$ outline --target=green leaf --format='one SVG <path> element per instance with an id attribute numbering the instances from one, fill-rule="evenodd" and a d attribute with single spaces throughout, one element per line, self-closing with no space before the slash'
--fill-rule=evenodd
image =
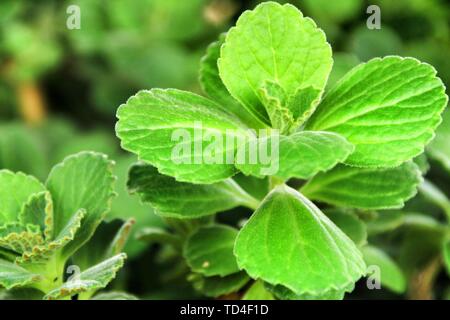
<path id="1" fill-rule="evenodd" d="M 161 173 L 174 177 L 178 180 L 195 183 L 213 183 L 230 177 L 236 173 L 233 163 L 235 151 L 241 139 L 246 139 L 252 135 L 240 120 L 234 116 L 225 112 L 215 103 L 207 99 L 192 93 L 172 89 L 166 90 L 154 89 L 150 91 L 141 91 L 129 99 L 126 104 L 120 106 L 117 113 L 119 120 L 116 127 L 116 132 L 121 141 L 122 148 L 138 155 L 139 159 L 147 162 L 158 168 Z"/>
<path id="2" fill-rule="evenodd" d="M 128 293 L 115 291 L 111 292 L 101 293 L 94 296 L 91 300 L 135 300 L 139 300 L 137 297 Z"/>
<path id="3" fill-rule="evenodd" d="M 287 96 L 291 96 L 300 88 L 312 87 L 319 90 L 323 90 L 332 66 L 331 48 L 326 41 L 325 35 L 315 24 L 311 19 L 303 17 L 302 13 L 292 5 L 282 5 L 272 2 L 268 2 L 258 5 L 253 11 L 247 11 L 239 17 L 235 27 L 231 28 L 227 34 L 225 42 L 221 49 L 221 54 L 218 63 L 221 78 L 228 90 L 235 99 L 241 102 L 244 107 L 262 121 L 269 123 L 269 118 L 266 111 L 259 91 L 266 81 L 276 82 L 284 90 Z"/>
<path id="4" fill-rule="evenodd" d="M 90 238 L 109 210 L 111 201 L 114 195 L 113 189 L 114 177 L 111 172 L 112 164 L 105 155 L 92 152 L 83 152 L 81 153 L 67 157 L 63 162 L 55 166 L 50 173 L 46 184 L 48 189 L 52 194 L 54 205 L 54 223 L 53 236 L 56 237 L 68 224 L 78 210 L 82 208 L 86 210 L 86 215 L 83 220 L 80 228 L 76 235 L 74 240 L 65 247 L 62 254 L 64 259 L 70 256 Z"/>
<path id="5" fill-rule="evenodd" d="M 8 290 L 12 289 L 16 287 L 23 287 L 31 284 L 40 280 L 41 279 L 40 275 L 31 272 L 19 266 L 14 263 L 1 259 L 0 260 L 0 285 L 4 287 Z"/>
<path id="6" fill-rule="evenodd" d="M 320 294 L 297 294 L 287 288 L 280 285 L 273 285 L 266 283 L 265 286 L 273 295 L 279 299 L 284 300 L 342 300 L 344 297 L 346 292 L 351 292 L 354 288 L 354 283 L 350 284 L 348 287 L 341 290 L 334 290 L 332 289 L 327 291 Z"/>
<path id="7" fill-rule="evenodd" d="M 33 225 L 24 226 L 17 224 L 8 224 L 0 228 L 0 247 L 21 254 L 28 251 L 33 249 L 36 246 L 43 244 L 44 240 L 40 232 L 39 228 Z"/>
<path id="8" fill-rule="evenodd" d="M 431 66 L 412 58 L 404 58 L 392 56 L 381 59 L 377 58 L 356 67 L 344 76 L 326 95 L 306 126 L 308 130 L 317 130 L 332 131 L 343 135 L 356 146 L 355 152 L 345 161 L 348 165 L 367 167 L 394 167 L 422 153 L 426 144 L 433 138 L 434 131 L 442 119 L 440 115 L 447 103 L 448 98 L 445 94 L 445 88 L 440 79 L 436 77 L 436 70 Z"/>
<path id="9" fill-rule="evenodd" d="M 74 239 L 76 233 L 80 228 L 81 224 L 81 220 L 85 217 L 86 213 L 85 209 L 80 209 L 73 215 L 66 225 L 55 238 L 44 243 L 40 241 L 27 248 L 23 253 L 21 257 L 17 258 L 16 262 L 22 265 L 30 263 L 43 263 L 50 259 L 57 251 L 66 245 Z"/>
<path id="10" fill-rule="evenodd" d="M 203 294 L 208 297 L 217 297 L 228 294 L 236 292 L 244 286 L 250 280 L 245 272 L 238 272 L 225 277 L 216 276 L 212 277 L 204 277 L 200 275 L 196 274 L 191 275 L 187 280 L 191 281 L 195 289 Z"/>
<path id="11" fill-rule="evenodd" d="M 267 112 L 272 128 L 279 129 L 282 134 L 288 134 L 291 130 L 294 125 L 294 118 L 290 110 L 286 106 L 286 94 L 281 86 L 274 82 L 266 81 L 260 88 L 260 92 L 261 100 Z"/>
<path id="12" fill-rule="evenodd" d="M 312 178 L 308 183 L 301 188 L 301 192 L 305 194 L 309 199 L 321 201 L 338 206 L 359 208 L 366 209 L 390 209 L 403 207 L 404 203 L 411 198 L 417 193 L 417 188 L 422 180 L 420 171 L 414 163 L 409 162 L 395 168 L 379 169 L 359 168 L 340 165 L 325 173 L 321 173 Z"/>
<path id="13" fill-rule="evenodd" d="M 350 211 L 346 211 L 341 209 L 333 209 L 325 211 L 328 218 L 338 227 L 359 247 L 367 243 L 367 233 L 366 226 L 359 218 L 356 214 Z"/>
<path id="14" fill-rule="evenodd" d="M 72 296 L 76 294 L 100 289 L 104 288 L 115 278 L 117 273 L 122 267 L 127 256 L 123 253 L 111 258 L 82 272 L 78 275 L 76 275 L 61 286 L 48 292 L 44 299 L 49 300 L 54 300 L 63 298 L 68 296 Z"/>
<path id="15" fill-rule="evenodd" d="M 18 221 L 18 217 L 23 205 L 26 203 L 31 195 L 45 191 L 45 187 L 34 177 L 26 175 L 20 172 L 18 173 L 14 173 L 8 170 L 0 170 L 0 224 L 11 222 Z"/>
<path id="16" fill-rule="evenodd" d="M 283 185 L 279 185 L 267 196 L 260 206 L 241 230 L 237 238 L 234 252 L 237 258 L 239 267 L 245 269 L 253 279 L 259 278 L 273 285 L 282 285 L 297 294 L 304 294 L 319 295 L 331 290 L 343 290 L 358 280 L 365 271 L 365 266 L 360 253 L 353 242 L 322 213 L 317 207 L 302 195 L 290 187 Z"/>
<path id="17" fill-rule="evenodd" d="M 200 83 L 204 92 L 212 99 L 241 119 L 245 123 L 250 127 L 255 129 L 267 127 L 264 123 L 260 122 L 257 118 L 252 115 L 233 98 L 228 91 L 220 78 L 217 62 L 220 55 L 220 49 L 225 39 L 225 34 L 221 34 L 218 40 L 210 44 L 205 55 L 202 59 L 200 65 Z"/>
<path id="18" fill-rule="evenodd" d="M 297 128 L 301 125 L 311 116 L 320 100 L 323 91 L 310 86 L 307 87 L 298 89 L 295 93 L 288 97 L 287 106 L 292 113 L 295 120 L 294 128 Z"/>
<path id="19" fill-rule="evenodd" d="M 27 202 L 22 208 L 22 210 L 19 215 L 19 221 L 24 225 L 28 224 L 32 224 L 40 227 L 40 229 L 45 232 L 46 238 L 51 237 L 53 224 L 53 204 L 52 200 L 51 195 L 48 191 L 45 192 L 37 193 L 30 196 Z"/>
<path id="20" fill-rule="evenodd" d="M 220 211 L 224 211 L 240 205 L 245 205 L 254 206 L 258 202 L 250 196 L 243 190 L 231 179 L 209 185 L 193 184 L 182 182 L 178 182 L 174 178 L 160 174 L 155 167 L 147 165 L 135 165 L 130 170 L 130 178 L 128 184 L 130 192 L 139 194 L 143 202 L 148 202 L 162 215 L 167 217 L 184 218 L 194 218 L 213 214 Z"/>
<path id="21" fill-rule="evenodd" d="M 191 268 L 193 272 L 200 273 L 205 276 L 226 276 L 235 273 L 239 271 L 233 251 L 235 241 L 238 231 L 231 227 L 224 225 L 212 225 L 200 228 L 195 233 L 190 236 L 186 242 L 183 250 L 183 254 L 189 267 Z"/>
<path id="22" fill-rule="evenodd" d="M 251 287 L 247 290 L 242 299 L 243 300 L 274 300 L 274 298 L 272 294 L 266 289 L 263 281 L 258 280 L 253 283 Z"/>
<path id="23" fill-rule="evenodd" d="M 385 286 L 394 292 L 400 294 L 405 292 L 406 288 L 406 280 L 405 276 L 402 271 L 396 263 L 385 253 L 381 250 L 375 247 L 371 246 L 367 246 L 362 248 L 362 252 L 366 263 L 368 267 L 375 266 L 380 269 L 380 279 L 382 286 Z"/>
<path id="24" fill-rule="evenodd" d="M 450 172 L 450 147 L 449 143 L 450 139 L 450 111 L 448 110 L 443 113 L 443 121 L 436 131 L 436 136 L 434 140 L 433 140 L 428 147 L 427 152 L 430 157 L 438 161 Z"/>
<path id="25" fill-rule="evenodd" d="M 259 151 L 259 159 L 252 164 L 251 161 L 236 160 L 236 167 L 247 175 L 253 175 L 259 177 L 266 175 L 274 175 L 286 180 L 293 178 L 307 179 L 321 171 L 326 171 L 332 168 L 338 163 L 343 161 L 350 155 L 353 150 L 353 146 L 349 143 L 343 137 L 333 133 L 327 132 L 320 132 L 304 131 L 295 133 L 289 136 L 284 136 L 272 135 L 255 140 L 251 140 L 244 146 L 242 146 L 243 150 L 252 150 L 251 145 L 256 145 Z M 267 157 L 261 157 L 261 150 L 267 150 Z"/>

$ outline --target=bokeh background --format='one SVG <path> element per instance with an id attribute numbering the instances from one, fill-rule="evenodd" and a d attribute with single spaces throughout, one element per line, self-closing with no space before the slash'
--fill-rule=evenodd
<path id="1" fill-rule="evenodd" d="M 254 7 L 259 1 L 217 0 L 69 0 L 0 0 L 0 167 L 23 172 L 45 179 L 51 167 L 70 154 L 85 150 L 104 152 L 116 161 L 117 195 L 107 220 L 113 225 L 119 219 L 136 218 L 135 232 L 141 228 L 151 226 L 162 227 L 163 223 L 148 206 L 141 205 L 136 197 L 129 196 L 126 190 L 127 168 L 136 160 L 133 156 L 121 151 L 114 134 L 115 114 L 117 107 L 140 89 L 172 87 L 201 93 L 197 73 L 200 60 L 208 44 L 233 25 L 243 11 Z M 287 1 L 297 6 L 307 16 L 312 17 L 325 32 L 334 52 L 334 65 L 330 85 L 352 67 L 373 57 L 394 54 L 414 57 L 432 64 L 446 84 L 450 88 L 450 3 L 444 0 L 293 0 Z M 112 286 L 149 298 L 190 298 L 198 296 L 183 278 L 183 264 L 163 248 L 138 241 L 132 237 L 125 250 L 131 257 L 125 269 Z M 381 7 L 381 30 L 369 30 L 366 25 L 367 16 L 366 9 L 371 3 Z M 66 26 L 68 5 L 77 4 L 81 10 L 81 30 L 69 30 Z M 389 291 L 367 292 L 358 287 L 350 298 L 385 298 L 400 297 Z M 444 299 L 447 295 L 448 278 L 437 275 L 437 296 Z"/>

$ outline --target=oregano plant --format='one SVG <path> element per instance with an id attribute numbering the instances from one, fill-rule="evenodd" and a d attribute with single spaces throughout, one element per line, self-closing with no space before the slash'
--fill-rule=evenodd
<path id="1" fill-rule="evenodd" d="M 99 290 L 106 287 L 116 276 L 119 269 L 123 266 L 126 255 L 121 252 L 133 221 L 128 221 L 121 227 L 111 230 L 117 234 L 114 238 L 96 237 L 96 231 L 109 210 L 111 201 L 114 196 L 113 186 L 115 178 L 111 171 L 113 164 L 103 153 L 84 152 L 67 157 L 63 162 L 53 167 L 45 183 L 41 182 L 33 176 L 7 170 L 0 170 L 0 285 L 9 291 L 13 297 L 16 290 L 28 290 L 33 298 L 54 299 L 69 299 L 77 294 L 79 299 L 89 299 Z"/>
<path id="2" fill-rule="evenodd" d="M 139 236 L 142 240 L 165 243 L 181 256 L 189 272 L 188 279 L 203 295 L 211 297 L 234 294 L 245 299 L 342 299 L 362 276 L 369 275 L 372 261 L 382 261 L 394 279 L 391 283 L 393 290 L 404 291 L 404 284 L 395 277 L 396 268 L 384 253 L 367 243 L 368 224 L 363 221 L 375 209 L 389 221 L 396 213 L 385 210 L 402 208 L 407 200 L 413 197 L 423 180 L 419 157 L 432 139 L 448 101 L 443 84 L 432 66 L 409 57 L 391 56 L 376 58 L 356 66 L 329 89 L 325 89 L 333 64 L 332 49 L 321 29 L 292 5 L 266 2 L 242 14 L 234 27 L 209 46 L 200 66 L 200 80 L 204 95 L 173 89 L 154 89 L 140 91 L 118 108 L 116 132 L 124 149 L 136 154 L 141 161 L 130 169 L 128 188 L 156 210 L 171 226 L 168 230 L 152 228 L 142 229 Z M 231 215 L 237 206 L 248 208 L 251 214 L 236 223 L 225 223 L 224 216 Z"/>

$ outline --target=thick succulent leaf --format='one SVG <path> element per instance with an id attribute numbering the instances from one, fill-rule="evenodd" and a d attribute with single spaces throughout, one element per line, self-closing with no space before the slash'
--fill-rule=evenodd
<path id="1" fill-rule="evenodd" d="M 231 227 L 224 225 L 212 225 L 200 228 L 193 234 L 189 237 L 184 246 L 183 253 L 187 263 L 193 272 L 199 273 L 205 276 L 226 276 L 235 273 L 239 271 L 233 251 L 235 241 L 238 231 Z"/>
<path id="2" fill-rule="evenodd" d="M 217 212 L 227 210 L 240 205 L 253 206 L 258 202 L 250 196 L 231 179 L 209 185 L 193 184 L 182 182 L 178 182 L 174 178 L 160 174 L 155 167 L 147 165 L 135 165 L 130 170 L 130 178 L 128 184 L 130 192 L 139 194 L 142 201 L 150 203 L 160 214 L 167 217 L 184 218 L 194 218 L 213 214 Z"/>
<path id="3" fill-rule="evenodd" d="M 104 288 L 115 278 L 117 273 L 122 267 L 126 258 L 126 254 L 122 253 L 100 263 L 82 272 L 74 278 L 69 280 L 61 286 L 48 292 L 44 299 L 49 300 L 54 300 L 84 292 L 93 291 Z"/>
<path id="4" fill-rule="evenodd" d="M 230 177 L 236 172 L 233 163 L 235 149 L 241 140 L 250 137 L 251 133 L 238 118 L 221 110 L 220 106 L 209 100 L 193 93 L 170 89 L 170 90 L 154 89 L 150 91 L 141 91 L 129 99 L 126 104 L 120 106 L 117 113 L 119 120 L 116 127 L 116 132 L 124 149 L 137 154 L 139 159 L 154 165 L 162 173 L 174 177 L 178 180 L 195 183 L 213 183 Z"/>
<path id="5" fill-rule="evenodd" d="M 381 250 L 375 247 L 371 246 L 367 246 L 361 249 L 366 263 L 369 269 L 372 266 L 378 267 L 380 271 L 380 277 L 381 285 L 384 286 L 397 293 L 404 293 L 406 289 L 406 278 L 399 266 L 385 253 Z"/>
<path id="6" fill-rule="evenodd" d="M 351 292 L 354 288 L 354 283 L 350 284 L 348 287 L 341 290 L 334 290 L 332 289 L 327 291 L 320 294 L 297 294 L 287 288 L 280 285 L 273 285 L 266 283 L 265 286 L 269 292 L 270 292 L 277 298 L 283 300 L 342 300 L 344 297 L 346 292 Z"/>
<path id="7" fill-rule="evenodd" d="M 200 83 L 204 92 L 212 99 L 241 119 L 246 124 L 250 127 L 255 129 L 267 126 L 251 114 L 238 102 L 232 97 L 224 85 L 220 77 L 217 62 L 220 55 L 220 49 L 225 39 L 225 34 L 221 34 L 218 40 L 209 45 L 206 53 L 203 57 L 200 64 Z"/>
<path id="8" fill-rule="evenodd" d="M 41 242 L 33 245 L 23 252 L 22 256 L 16 259 L 16 263 L 23 265 L 31 263 L 44 263 L 50 259 L 55 253 L 66 245 L 74 239 L 75 235 L 80 228 L 82 219 L 86 216 L 86 210 L 80 209 L 74 214 L 68 222 L 66 226 L 53 239 L 44 243 Z"/>
<path id="9" fill-rule="evenodd" d="M 114 195 L 113 189 L 114 177 L 111 170 L 113 163 L 107 159 L 105 155 L 92 152 L 83 152 L 75 155 L 67 157 L 63 162 L 55 166 L 50 173 L 46 184 L 48 189 L 52 194 L 54 205 L 54 220 L 53 237 L 57 237 L 64 229 L 77 211 L 82 208 L 86 210 L 86 215 L 82 221 L 81 227 L 75 236 L 75 239 L 65 246 L 62 255 L 67 258 L 71 255 L 90 238 L 101 221 L 102 221 L 109 210 L 111 201 Z"/>
<path id="10" fill-rule="evenodd" d="M 235 27 L 231 28 L 221 49 L 221 54 L 218 63 L 221 78 L 232 96 L 242 103 L 249 111 L 263 121 L 269 124 L 269 119 L 263 104 L 259 90 L 267 80 L 277 83 L 283 88 L 287 96 L 293 95 L 300 88 L 312 87 L 319 90 L 323 90 L 332 66 L 331 48 L 326 41 L 325 35 L 315 24 L 311 19 L 303 17 L 301 12 L 292 5 L 282 5 L 272 2 L 261 4 L 251 11 L 247 11 L 240 16 Z"/>
<path id="11" fill-rule="evenodd" d="M 369 61 L 354 68 L 328 92 L 307 124 L 307 129 L 331 131 L 341 134 L 356 146 L 355 152 L 346 160 L 346 164 L 364 167 L 394 167 L 422 153 L 426 144 L 432 140 L 435 129 L 441 121 L 440 115 L 447 103 L 448 98 L 445 94 L 445 88 L 441 80 L 436 77 L 436 70 L 431 66 L 412 58 L 404 58 L 391 56 L 382 59 L 378 58 Z"/>
<path id="12" fill-rule="evenodd" d="M 395 168 L 378 169 L 366 168 L 361 168 L 339 165 L 330 171 L 316 175 L 305 185 L 301 188 L 301 192 L 311 199 L 321 201 L 338 206 L 359 208 L 366 209 L 390 209 L 403 207 L 405 202 L 414 196 L 417 192 L 417 187 L 421 183 L 422 179 L 420 171 L 414 163 L 409 162 Z"/>
<path id="13" fill-rule="evenodd" d="M 200 275 L 196 274 L 191 275 L 188 280 L 192 282 L 194 288 L 203 294 L 208 297 L 217 297 L 228 294 L 236 292 L 244 286 L 250 279 L 245 272 L 240 272 L 224 277 L 217 276 L 209 277 L 204 277 Z"/>
<path id="14" fill-rule="evenodd" d="M 274 175 L 286 180 L 292 178 L 308 179 L 321 171 L 326 171 L 332 168 L 338 163 L 343 161 L 350 155 L 354 148 L 346 139 L 339 135 L 329 132 L 301 131 L 288 136 L 282 136 L 272 135 L 259 138 L 255 142 L 251 140 L 244 146 L 245 150 L 251 150 L 251 144 L 256 145 L 261 155 L 261 150 L 267 150 L 267 157 L 259 157 L 253 164 L 249 161 L 236 161 L 236 167 L 247 175 L 253 175 L 259 177 L 266 175 Z"/>
<path id="15" fill-rule="evenodd" d="M 266 288 L 263 281 L 259 280 L 254 282 L 251 286 L 246 292 L 243 297 L 242 300 L 274 300 L 273 296 Z"/>
<path id="16" fill-rule="evenodd" d="M 282 285 L 298 295 L 305 294 L 320 295 L 332 290 L 343 290 L 358 280 L 365 273 L 365 266 L 361 254 L 353 242 L 322 213 L 315 205 L 294 189 L 284 185 L 279 185 L 267 196 L 260 206 L 241 230 L 237 238 L 234 250 L 239 266 L 247 271 L 252 278 L 259 278 L 273 285 Z"/>
<path id="17" fill-rule="evenodd" d="M 2 286 L 9 290 L 16 287 L 23 287 L 40 280 L 41 279 L 40 275 L 32 273 L 29 271 L 21 267 L 14 263 L 1 259 L 0 260 L 0 286 Z"/>
<path id="18" fill-rule="evenodd" d="M 45 234 L 47 238 L 51 237 L 53 225 L 53 204 L 52 200 L 51 195 L 48 191 L 32 194 L 23 207 L 19 215 L 19 221 L 24 225 L 28 224 L 32 224 L 40 227 L 40 228 Z"/>
<path id="19" fill-rule="evenodd" d="M 430 157 L 438 161 L 450 172 L 450 142 L 449 144 L 450 138 L 450 109 L 443 113 L 443 122 L 438 128 L 436 132 L 436 136 L 434 140 L 430 144 L 427 149 L 427 152 Z"/>
<path id="20" fill-rule="evenodd" d="M 338 227 L 359 247 L 366 244 L 367 240 L 367 232 L 366 225 L 359 218 L 356 214 L 350 211 L 339 209 L 330 209 L 325 212 L 328 218 Z"/>
<path id="21" fill-rule="evenodd" d="M 27 202 L 31 195 L 45 191 L 45 187 L 35 178 L 24 174 L 20 172 L 18 173 L 14 173 L 8 170 L 0 170 L 0 223 L 2 224 L 10 222 L 18 221 L 18 217 L 23 205 Z"/>

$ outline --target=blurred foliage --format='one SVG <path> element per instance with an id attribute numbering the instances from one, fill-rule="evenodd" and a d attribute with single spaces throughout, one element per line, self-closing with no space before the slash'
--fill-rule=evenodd
<path id="1" fill-rule="evenodd" d="M 176 249 L 164 244 L 151 244 L 138 240 L 135 235 L 145 227 L 187 231 L 186 227 L 162 220 L 126 191 L 128 168 L 136 159 L 121 152 L 113 130 L 116 108 L 138 90 L 156 87 L 170 87 L 200 91 L 197 76 L 199 61 L 209 43 L 233 24 L 240 13 L 262 1 L 216 0 L 142 0 L 133 2 L 118 0 L 40 0 L 1 0 L 0 6 L 0 167 L 23 172 L 44 178 L 52 166 L 68 155 L 83 150 L 103 151 L 116 161 L 117 193 L 108 219 L 101 231 L 117 228 L 118 220 L 136 219 L 132 234 L 125 250 L 132 258 L 113 287 L 118 290 L 126 290 L 143 298 L 192 298 L 199 297 L 187 280 L 188 270 Z M 450 81 L 450 4 L 444 0 L 334 0 L 286 0 L 298 7 L 307 16 L 311 16 L 325 32 L 335 54 L 334 66 L 327 88 L 354 66 L 373 57 L 394 54 L 415 57 L 433 65 L 449 88 Z M 368 292 L 364 285 L 358 286 L 350 298 L 434 297 L 448 299 L 450 290 L 447 277 L 441 280 L 444 270 L 441 264 L 432 264 L 442 251 L 442 244 L 446 239 L 445 227 L 447 223 L 441 207 L 422 192 L 403 209 L 390 215 L 380 212 L 356 212 L 368 227 L 370 244 L 382 249 L 396 261 L 408 278 L 409 288 L 405 294 L 395 294 L 386 290 Z M 431 168 L 426 177 L 450 197 L 450 173 L 438 162 L 430 160 Z M 366 26 L 368 4 L 377 4 L 381 9 L 382 29 L 370 31 Z M 81 9 L 81 30 L 69 30 L 66 26 L 68 5 L 78 5 Z M 434 291 L 424 293 L 426 285 L 414 287 L 413 282 L 427 273 L 433 273 Z M 236 225 L 249 214 L 243 208 L 234 219 L 224 213 L 226 223 Z M 428 161 L 420 158 L 425 167 Z"/>

